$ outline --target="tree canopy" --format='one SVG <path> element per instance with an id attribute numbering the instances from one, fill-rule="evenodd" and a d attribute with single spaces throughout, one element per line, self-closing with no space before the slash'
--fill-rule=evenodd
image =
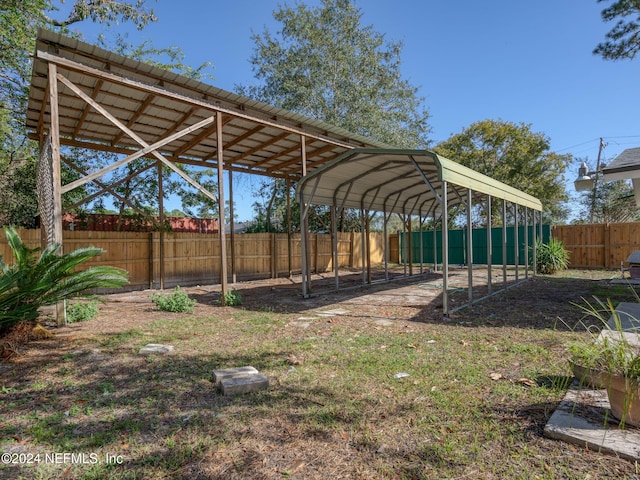
<path id="1" fill-rule="evenodd" d="M 601 15 L 603 21 L 608 22 L 617 20 L 614 26 L 605 36 L 606 40 L 598 44 L 592 53 L 599 55 L 608 60 L 629 59 L 634 59 L 640 50 L 640 2 L 637 0 L 616 0 L 610 5 L 602 10 Z M 611 0 L 598 0 L 599 3 L 606 1 L 608 2 Z"/>
<path id="2" fill-rule="evenodd" d="M 389 144 L 394 147 L 419 148 L 429 144 L 428 110 L 422 108 L 423 99 L 417 95 L 419 90 L 401 77 L 401 42 L 385 42 L 384 35 L 374 31 L 373 27 L 361 25 L 362 13 L 351 0 L 322 0 L 321 6 L 312 8 L 300 3 L 293 7 L 284 5 L 274 12 L 274 17 L 283 27 L 275 35 L 265 29 L 263 33 L 252 35 L 255 44 L 254 53 L 250 60 L 256 77 L 261 82 L 258 86 L 238 87 L 240 93 L 279 107 L 309 116 Z"/>
<path id="3" fill-rule="evenodd" d="M 460 133 L 437 145 L 434 150 L 444 156 L 513 187 L 523 191 L 540 199 L 544 206 L 545 220 L 554 223 L 565 219 L 567 215 L 566 204 L 567 196 L 564 183 L 564 173 L 571 159 L 571 155 L 561 155 L 550 151 L 550 140 L 544 134 L 532 131 L 531 125 L 497 120 L 483 120 L 472 124 Z"/>
<path id="4" fill-rule="evenodd" d="M 152 9 L 147 8 L 147 0 L 120 1 L 114 0 L 76 0 L 66 7 L 67 14 L 61 15 L 62 0 L 0 0 L 0 131 L 2 135 L 2 145 L 0 149 L 0 224 L 10 224 L 35 228 L 38 207 L 36 198 L 35 173 L 38 150 L 37 145 L 26 138 L 24 123 L 31 67 L 30 56 L 33 52 L 38 28 L 43 27 L 75 36 L 80 34 L 69 31 L 72 25 L 90 21 L 109 26 L 131 21 L 139 30 L 157 19 Z M 148 161 L 139 159 L 113 172 L 105 183 L 111 183 L 116 194 L 113 205 L 123 214 L 131 210 L 131 204 L 141 212 L 157 206 L 158 181 L 157 173 L 150 169 L 129 179 L 131 173 L 142 168 Z M 148 41 L 138 45 L 132 44 L 116 32 L 108 37 L 99 37 L 99 44 L 120 54 L 194 78 L 211 77 L 205 70 L 212 65 L 207 62 L 196 68 L 184 64 L 184 55 L 180 47 L 156 48 Z M 79 177 L 83 172 L 94 170 L 114 161 L 114 155 L 74 148 L 64 148 L 61 154 L 77 168 L 63 164 L 63 179 L 65 183 Z M 165 168 L 164 195 L 177 194 L 183 197 L 186 209 L 204 200 L 188 188 L 172 179 L 169 171 Z M 67 212 L 82 198 L 101 189 L 96 183 L 90 183 L 63 196 L 63 207 Z M 214 190 L 210 182 L 211 173 L 207 171 L 195 174 L 208 182 L 208 188 Z M 93 208 L 99 210 L 104 207 L 102 194 L 93 200 Z M 83 207 L 72 209 L 80 214 Z"/>
<path id="5" fill-rule="evenodd" d="M 319 6 L 311 7 L 301 4 L 280 6 L 273 14 L 282 27 L 276 34 L 266 30 L 252 36 L 255 46 L 251 61 L 258 85 L 237 87 L 238 93 L 314 118 L 385 143 L 397 148 L 426 148 L 429 144 L 429 114 L 417 89 L 401 77 L 401 42 L 388 41 L 370 25 L 362 25 L 362 13 L 352 0 L 323 0 Z M 259 192 L 260 201 L 254 204 L 256 228 L 274 229 L 287 226 L 284 205 L 286 182 L 273 180 L 274 185 L 264 185 Z M 330 224 L 326 208 L 317 207 L 312 216 L 310 228 L 317 230 L 327 230 Z M 343 229 L 359 229 L 357 213 L 343 212 L 340 217 Z M 292 197 L 292 212 L 298 211 L 297 200 Z M 294 213 L 291 227 L 299 228 L 297 217 Z"/>

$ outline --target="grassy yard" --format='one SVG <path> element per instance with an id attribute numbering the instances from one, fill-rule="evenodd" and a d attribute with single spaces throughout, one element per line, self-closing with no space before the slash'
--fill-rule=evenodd
<path id="1" fill-rule="evenodd" d="M 238 307 L 222 307 L 200 300 L 193 314 L 155 312 L 148 297 L 132 303 L 107 302 L 96 319 L 57 330 L 53 339 L 30 342 L 17 357 L 0 364 L 0 449 L 32 464 L 0 464 L 0 478 L 139 479 L 422 479 L 445 478 L 494 479 L 566 479 L 639 478 L 635 464 L 542 437 L 542 429 L 571 381 L 564 344 L 585 334 L 565 327 L 577 324 L 582 314 L 569 302 L 595 294 L 629 301 L 628 289 L 612 287 L 596 278 L 609 278 L 612 272 L 586 272 L 580 277 L 541 277 L 454 315 L 450 321 L 420 315 L 419 309 L 400 306 L 365 308 L 350 303 L 348 295 L 332 297 L 331 302 L 292 310 L 278 305 L 277 295 Z M 222 396 L 212 384 L 212 370 L 251 364 L 270 379 L 269 390 L 233 397 Z M 142 356 L 136 352 L 147 343 L 168 343 L 176 348 L 170 355 Z M 317 313 L 341 307 L 343 314 L 322 316 Z"/>

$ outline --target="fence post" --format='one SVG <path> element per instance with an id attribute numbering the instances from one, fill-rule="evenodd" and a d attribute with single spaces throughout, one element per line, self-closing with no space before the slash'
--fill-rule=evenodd
<path id="1" fill-rule="evenodd" d="M 271 233 L 271 240 L 270 244 L 271 254 L 271 278 L 277 278 L 277 241 L 275 233 Z"/>
<path id="2" fill-rule="evenodd" d="M 605 268 L 609 268 L 613 266 L 611 260 L 611 227 L 610 223 L 604 223 L 604 231 L 603 235 L 604 239 L 604 264 Z"/>
<path id="3" fill-rule="evenodd" d="M 149 263 L 149 288 L 153 290 L 154 280 L 154 241 L 153 232 L 149 232 L 149 259 L 148 257 Z"/>

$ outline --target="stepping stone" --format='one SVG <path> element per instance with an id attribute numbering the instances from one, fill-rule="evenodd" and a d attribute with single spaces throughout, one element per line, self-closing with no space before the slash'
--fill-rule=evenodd
<path id="1" fill-rule="evenodd" d="M 234 368 L 214 370 L 213 373 L 213 377 L 214 383 L 217 387 L 221 387 L 221 381 L 225 379 L 232 378 L 237 376 L 259 374 L 258 370 L 251 366 L 243 366 Z"/>
<path id="2" fill-rule="evenodd" d="M 146 344 L 139 352 L 140 355 L 161 354 L 165 354 L 173 352 L 174 346 L 169 345 L 155 344 Z"/>
<path id="3" fill-rule="evenodd" d="M 375 325 L 387 327 L 385 326 L 391 326 L 395 323 L 394 322 L 389 320 L 384 319 L 380 319 L 373 322 Z"/>
<path id="4" fill-rule="evenodd" d="M 269 384 L 267 377 L 258 373 L 253 374 L 244 374 L 222 379 L 220 384 L 223 395 L 227 396 L 247 393 L 267 389 Z"/>
<path id="5" fill-rule="evenodd" d="M 334 316 L 343 315 L 349 313 L 349 311 L 345 309 L 341 308 L 339 308 L 332 310 L 328 310 L 320 312 L 317 312 L 318 315 L 323 316 Z"/>
<path id="6" fill-rule="evenodd" d="M 309 328 L 310 324 L 310 322 L 294 321 L 293 322 L 289 322 L 287 325 L 289 326 L 296 327 L 303 329 L 305 329 Z"/>

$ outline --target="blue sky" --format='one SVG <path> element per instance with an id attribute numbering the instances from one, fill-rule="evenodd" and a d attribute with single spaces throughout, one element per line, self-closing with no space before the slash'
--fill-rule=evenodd
<path id="1" fill-rule="evenodd" d="M 404 42 L 401 69 L 404 77 L 417 87 L 431 115 L 432 141 L 437 143 L 462 130 L 477 120 L 494 119 L 531 124 L 534 131 L 543 133 L 551 139 L 551 150 L 589 159 L 595 165 L 600 136 L 607 144 L 602 156 L 607 163 L 626 148 L 640 146 L 640 125 L 636 116 L 640 110 L 640 58 L 634 61 L 606 61 L 591 52 L 612 26 L 601 21 L 600 11 L 611 2 L 598 3 L 594 0 L 539 0 L 535 2 L 512 0 L 446 0 L 360 0 L 355 3 L 363 13 L 362 24 L 371 26 L 389 39 Z M 119 32 L 128 32 L 131 43 L 151 39 L 156 47 L 179 46 L 185 53 L 185 61 L 194 67 L 208 60 L 213 63 L 214 85 L 229 90 L 255 82 L 249 59 L 253 51 L 252 32 L 260 33 L 266 28 L 275 33 L 280 27 L 271 14 L 283 2 L 267 0 L 160 0 L 149 3 L 160 20 L 139 32 L 127 25 L 117 26 Z M 235 198 L 241 221 L 250 218 L 252 198 L 248 191 L 256 187 L 257 179 L 239 188 Z M 102 29 L 87 23 L 78 27 L 86 41 L 93 42 Z M 319 5 L 319 0 L 307 0 L 306 5 Z M 573 181 L 574 171 L 569 171 L 566 179 Z"/>

